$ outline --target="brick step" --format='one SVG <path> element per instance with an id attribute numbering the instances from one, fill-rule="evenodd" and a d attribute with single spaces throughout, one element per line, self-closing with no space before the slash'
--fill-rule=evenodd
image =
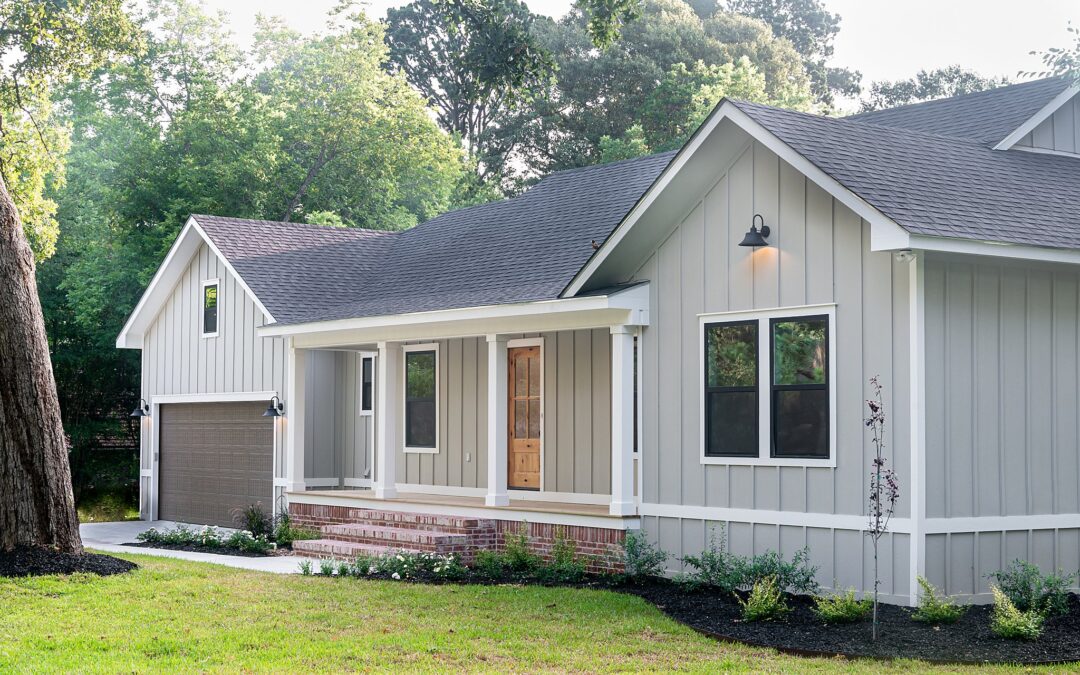
<path id="1" fill-rule="evenodd" d="M 416 549 L 397 546 L 390 546 L 325 539 L 317 539 L 315 540 L 298 540 L 293 543 L 293 551 L 311 555 L 317 557 L 325 557 L 351 559 L 360 555 L 383 556 L 401 552 L 417 553 L 422 552 Z"/>
<path id="2" fill-rule="evenodd" d="M 465 533 L 474 532 L 477 528 L 494 529 L 494 521 L 476 518 L 425 513 L 415 513 L 368 509 L 358 509 L 350 515 L 350 520 L 367 524 L 390 527 L 406 527 L 436 529 L 451 533 Z"/>
<path id="3" fill-rule="evenodd" d="M 413 546 L 417 548 L 459 546 L 467 543 L 468 537 L 464 534 L 424 528 L 379 525 L 368 522 L 327 525 L 322 528 L 323 537 L 327 539 L 394 546 Z"/>

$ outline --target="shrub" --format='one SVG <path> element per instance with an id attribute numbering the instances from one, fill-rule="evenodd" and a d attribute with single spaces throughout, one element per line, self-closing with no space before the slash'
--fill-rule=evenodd
<path id="1" fill-rule="evenodd" d="M 324 576 L 333 576 L 335 568 L 335 561 L 328 559 L 323 559 L 319 561 L 319 573 Z"/>
<path id="2" fill-rule="evenodd" d="M 917 581 L 922 591 L 920 595 L 918 607 L 912 615 L 913 619 L 924 623 L 937 624 L 949 624 L 954 623 L 962 617 L 968 607 L 959 605 L 947 597 L 939 597 L 937 589 L 921 576 L 917 576 Z"/>
<path id="3" fill-rule="evenodd" d="M 780 590 L 800 594 L 813 594 L 818 591 L 819 585 L 815 577 L 818 568 L 809 564 L 809 549 L 804 547 L 795 553 L 790 562 L 786 561 L 775 551 L 768 551 L 750 558 L 736 557 L 735 565 L 742 589 L 749 589 L 759 581 L 770 577 L 774 577 Z"/>
<path id="4" fill-rule="evenodd" d="M 502 556 L 508 569 L 517 573 L 532 574 L 536 572 L 541 565 L 542 561 L 540 557 L 531 551 L 529 547 L 529 538 L 527 530 L 527 524 L 522 523 L 516 533 L 506 533 L 504 540 L 504 548 Z"/>
<path id="5" fill-rule="evenodd" d="M 781 591 L 804 594 L 813 594 L 820 588 L 815 578 L 818 567 L 809 564 L 809 550 L 804 548 L 796 552 L 790 562 L 783 559 L 778 552 L 772 551 L 750 557 L 736 555 L 726 551 L 726 537 L 722 526 L 718 535 L 715 529 L 711 535 L 709 543 L 699 556 L 685 556 L 682 561 L 694 569 L 689 574 L 680 576 L 678 580 L 691 586 L 712 586 L 727 592 L 751 590 L 759 581 L 772 577 Z"/>
<path id="6" fill-rule="evenodd" d="M 249 533 L 245 531 L 236 531 L 230 535 L 221 542 L 221 547 L 234 549 L 245 553 L 266 554 L 271 548 L 271 544 L 265 540 L 254 537 Z"/>
<path id="7" fill-rule="evenodd" d="M 845 623 L 852 623 L 862 620 L 868 616 L 872 610 L 873 603 L 872 598 L 868 597 L 858 600 L 855 596 L 855 590 L 852 588 L 843 593 L 837 593 L 832 595 L 815 598 L 815 613 L 826 623 L 834 624 Z"/>
<path id="8" fill-rule="evenodd" d="M 1029 562 L 1021 560 L 1014 560 L 1009 567 L 989 575 L 995 581 L 998 588 L 1020 612 L 1036 611 L 1045 615 L 1053 614 L 1059 615 L 1067 612 L 1068 604 L 1069 586 L 1076 578 L 1074 574 L 1065 575 L 1060 573 L 1043 575 L 1037 566 Z"/>
<path id="9" fill-rule="evenodd" d="M 272 538 L 275 528 L 274 518 L 264 510 L 261 501 L 240 509 L 233 510 L 233 520 L 239 528 L 250 532 L 253 537 L 268 540 Z"/>
<path id="10" fill-rule="evenodd" d="M 290 548 L 294 541 L 303 540 L 318 539 L 322 537 L 321 533 L 316 530 L 296 526 L 292 525 L 286 512 L 279 517 L 274 529 L 273 540 L 277 545 Z"/>
<path id="11" fill-rule="evenodd" d="M 1032 609 L 1025 611 L 1018 609 L 1006 593 L 996 586 L 991 586 L 994 597 L 994 606 L 991 619 L 991 631 L 1000 637 L 1011 639 L 1035 640 L 1042 634 L 1044 617 L 1039 611 Z"/>
<path id="12" fill-rule="evenodd" d="M 664 575 L 664 567 L 669 555 L 649 542 L 647 537 L 641 530 L 632 530 L 627 532 L 622 545 L 623 555 L 622 563 L 625 577 L 629 580 L 638 581 L 653 577 L 658 577 Z"/>
<path id="13" fill-rule="evenodd" d="M 742 617 L 744 621 L 751 622 L 776 620 L 780 619 L 790 611 L 784 600 L 782 592 L 775 577 L 768 577 L 755 582 L 746 600 L 736 596 L 742 607 Z"/>
<path id="14" fill-rule="evenodd" d="M 567 537 L 563 528 L 558 528 L 555 533 L 554 542 L 550 554 L 551 558 L 550 562 L 545 563 L 541 561 L 536 571 L 538 577 L 543 580 L 564 583 L 570 583 L 577 582 L 586 575 L 586 564 L 577 559 L 575 542 Z"/>
<path id="15" fill-rule="evenodd" d="M 178 546 L 197 546 L 213 549 L 227 549 L 256 554 L 266 554 L 272 547 L 267 541 L 255 538 L 246 531 L 237 531 L 227 535 L 213 527 L 205 527 L 197 531 L 180 525 L 170 530 L 151 529 L 139 534 L 137 540 L 150 544 Z"/>
<path id="16" fill-rule="evenodd" d="M 310 560 L 304 560 L 299 562 L 299 570 L 301 575 L 306 576 L 311 576 L 313 572 L 312 563 Z"/>

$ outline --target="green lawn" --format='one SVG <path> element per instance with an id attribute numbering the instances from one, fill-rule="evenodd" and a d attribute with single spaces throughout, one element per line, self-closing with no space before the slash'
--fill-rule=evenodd
<path id="1" fill-rule="evenodd" d="M 440 671 L 756 671 L 826 671 L 907 670 L 924 666 L 912 662 L 893 664 L 795 658 L 766 650 L 717 643 L 679 625 L 642 600 L 611 592 L 529 587 L 494 587 L 424 586 L 401 583 L 271 575 L 132 554 L 141 570 L 110 579 L 87 576 L 0 580 L 0 672 L 277 671 L 281 672 L 379 670 Z"/>

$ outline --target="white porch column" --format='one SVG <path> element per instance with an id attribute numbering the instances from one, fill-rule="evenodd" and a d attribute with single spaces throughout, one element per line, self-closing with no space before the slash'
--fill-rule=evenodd
<path id="1" fill-rule="evenodd" d="M 509 504 L 507 489 L 508 475 L 508 452 L 507 448 L 508 434 L 508 390 L 507 337 L 499 335 L 487 335 L 488 352 L 487 389 L 488 411 L 487 417 L 488 425 L 487 439 L 488 461 L 487 492 L 484 504 L 490 506 L 505 506 Z"/>
<path id="2" fill-rule="evenodd" d="M 632 515 L 636 512 L 634 497 L 634 458 L 633 454 L 634 438 L 633 416 L 634 412 L 634 328 L 626 326 L 611 326 L 611 336 L 611 494 L 610 513 L 617 516 Z"/>
<path id="3" fill-rule="evenodd" d="M 288 357 L 288 381 L 284 404 L 285 404 L 284 416 L 286 420 L 286 434 L 287 440 L 284 476 L 287 490 L 295 492 L 305 490 L 305 456 L 306 386 L 308 350 L 295 348 L 290 343 Z"/>
<path id="4" fill-rule="evenodd" d="M 376 498 L 391 498 L 396 496 L 396 462 L 403 409 L 399 383 L 403 378 L 401 344 L 389 342 L 379 342 L 377 359 L 375 422 L 375 472 L 374 489 Z"/>

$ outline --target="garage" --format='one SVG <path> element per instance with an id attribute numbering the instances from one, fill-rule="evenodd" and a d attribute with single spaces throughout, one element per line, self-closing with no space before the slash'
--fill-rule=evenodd
<path id="1" fill-rule="evenodd" d="M 158 518 L 177 522 L 234 527 L 234 511 L 261 501 L 267 513 L 271 510 L 273 490 L 273 418 L 262 417 L 266 402 L 211 402 L 160 405 L 159 486 Z"/>

